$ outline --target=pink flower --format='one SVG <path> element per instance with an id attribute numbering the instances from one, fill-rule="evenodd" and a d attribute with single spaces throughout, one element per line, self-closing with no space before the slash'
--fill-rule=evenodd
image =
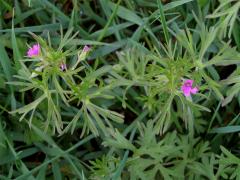
<path id="1" fill-rule="evenodd" d="M 186 80 L 185 80 L 183 85 L 181 86 L 181 90 L 182 90 L 184 95 L 187 97 L 188 97 L 192 94 L 196 94 L 198 92 L 198 88 L 196 87 L 192 87 L 194 81 L 189 79 L 188 79 Z"/>
<path id="2" fill-rule="evenodd" d="M 91 46 L 85 45 L 83 49 L 83 52 L 87 52 L 90 51 L 91 48 L 89 47 Z"/>
<path id="3" fill-rule="evenodd" d="M 38 44 L 33 45 L 30 49 L 29 47 L 29 50 L 27 52 L 27 56 L 30 57 L 38 56 L 40 53 L 40 45 Z"/>

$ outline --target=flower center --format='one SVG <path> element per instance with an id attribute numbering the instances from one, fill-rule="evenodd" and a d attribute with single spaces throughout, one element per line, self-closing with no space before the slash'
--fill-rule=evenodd
<path id="1" fill-rule="evenodd" d="M 184 86 L 191 87 L 191 83 L 188 82 L 184 84 L 186 85 Z"/>

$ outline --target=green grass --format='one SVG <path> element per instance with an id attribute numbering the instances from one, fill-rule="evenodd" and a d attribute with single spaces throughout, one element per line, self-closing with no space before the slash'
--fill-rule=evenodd
<path id="1" fill-rule="evenodd" d="M 115 179 L 151 179 L 240 179 L 239 125 L 240 83 L 238 64 L 240 63 L 239 14 L 240 3 L 236 0 L 209 1 L 203 0 L 174 0 L 170 1 L 152 0 L 78 0 L 0 0 L 0 149 L 0 179 L 32 179 Z M 185 96 L 181 88 L 186 79 L 194 80 L 193 87 L 198 87 L 199 91 L 189 97 Z M 37 43 L 41 46 L 41 53 L 35 57 L 27 57 L 28 48 Z M 92 49 L 88 52 L 82 51 L 86 44 Z M 62 64 L 66 64 L 67 68 L 61 71 Z"/>

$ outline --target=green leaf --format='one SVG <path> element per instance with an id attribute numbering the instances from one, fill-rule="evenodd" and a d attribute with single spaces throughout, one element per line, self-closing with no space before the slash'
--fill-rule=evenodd
<path id="1" fill-rule="evenodd" d="M 210 133 L 216 133 L 223 134 L 230 133 L 239 132 L 240 130 L 240 126 L 226 126 L 224 127 L 215 128 L 211 130 L 210 129 Z"/>

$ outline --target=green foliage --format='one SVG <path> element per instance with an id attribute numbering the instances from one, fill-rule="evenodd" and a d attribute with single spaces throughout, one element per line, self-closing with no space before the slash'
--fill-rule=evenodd
<path id="1" fill-rule="evenodd" d="M 156 0 L 101 0 L 97 1 L 89 0 L 78 1 L 74 0 L 14 0 L 0 0 L 0 153 L 0 179 L 94 179 L 99 180 L 106 179 L 140 179 L 144 180 L 159 179 L 240 179 L 239 127 L 240 82 L 238 65 L 240 61 L 239 11 L 240 3 L 236 0 L 215 0 L 211 1 L 201 0 L 174 0 L 170 1 Z M 182 88 L 186 79 L 194 80 L 193 87 L 197 87 L 199 91 L 187 97 Z M 31 57 L 27 56 L 28 48 L 35 44 L 40 44 L 40 54 Z M 91 48 L 86 52 L 85 45 Z"/>
<path id="2" fill-rule="evenodd" d="M 93 69 L 86 64 L 82 66 L 78 67 L 78 64 L 84 60 L 87 53 L 82 50 L 75 50 L 74 47 L 70 47 L 65 51 L 62 49 L 71 42 L 77 34 L 70 37 L 72 30 L 69 30 L 66 34 L 60 41 L 59 47 L 55 51 L 51 46 L 51 42 L 48 38 L 49 45 L 47 45 L 43 39 L 34 35 L 41 47 L 41 54 L 31 59 L 26 59 L 27 62 L 33 62 L 33 66 L 37 67 L 31 71 L 22 63 L 22 67 L 19 71 L 19 75 L 15 77 L 22 81 L 9 82 L 13 85 L 22 86 L 21 92 L 28 91 L 34 89 L 37 96 L 35 101 L 11 112 L 22 114 L 19 120 L 23 120 L 27 114 L 31 113 L 29 120 L 29 125 L 31 128 L 32 121 L 39 106 L 40 111 L 46 112 L 45 116 L 41 116 L 41 119 L 46 119 L 44 123 L 44 128 L 46 132 L 50 127 L 54 134 L 56 130 L 60 134 L 67 131 L 71 127 L 72 134 L 81 116 L 84 120 L 82 135 L 89 130 L 96 135 L 99 135 L 98 130 L 95 124 L 104 132 L 106 128 L 100 117 L 104 118 L 107 124 L 111 126 L 109 120 L 122 123 L 122 115 L 109 110 L 106 110 L 92 103 L 92 99 L 99 98 L 112 98 L 112 96 L 106 93 L 110 90 L 110 84 L 108 87 L 104 87 L 104 81 L 99 78 L 109 71 L 111 71 L 111 67 L 107 65 L 93 71 Z M 64 127 L 61 115 L 61 106 L 66 105 L 67 108 L 72 105 L 69 103 L 76 101 L 78 106 L 82 104 L 80 109 L 71 121 L 66 123 L 66 128 Z M 70 64 L 66 62 L 72 60 L 69 56 L 73 56 L 76 55 L 76 62 L 71 66 L 70 66 L 64 71 L 60 68 L 62 64 Z M 41 103 L 47 103 L 47 106 L 41 108 Z M 82 76 L 78 76 L 81 72 Z M 97 79 L 100 83 L 96 83 Z"/>

